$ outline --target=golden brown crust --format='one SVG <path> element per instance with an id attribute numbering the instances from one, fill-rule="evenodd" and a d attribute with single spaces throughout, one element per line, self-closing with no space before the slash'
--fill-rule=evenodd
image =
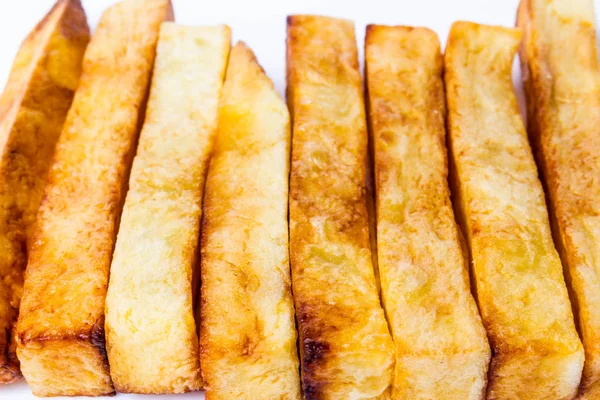
<path id="1" fill-rule="evenodd" d="M 549 199 L 554 237 L 562 259 L 586 356 L 582 385 L 583 390 L 600 381 L 600 258 L 600 181 L 596 178 L 600 171 L 600 69 L 594 20 L 593 2 L 588 0 L 522 0 L 518 15 L 518 25 L 524 30 L 524 40 L 520 51 L 528 109 L 529 132 Z"/>
<path id="2" fill-rule="evenodd" d="M 447 94 L 450 152 L 456 169 L 453 183 L 457 197 L 455 206 L 461 218 L 469 247 L 479 307 L 494 354 L 489 372 L 488 399 L 570 399 L 575 395 L 583 367 L 583 350 L 575 329 L 559 257 L 552 242 L 544 196 L 513 90 L 511 75 L 512 63 L 520 38 L 519 30 L 458 22 L 451 29 L 445 56 L 445 78 Z"/>
<path id="3" fill-rule="evenodd" d="M 245 399 L 252 400 L 284 399 L 301 400 L 300 382 L 289 265 L 287 209 L 290 141 L 289 113 L 285 104 L 256 60 L 251 50 L 240 42 L 232 49 L 220 103 L 218 134 L 207 180 L 202 237 L 201 329 L 200 333 L 202 374 L 206 384 L 206 399 L 211 400 Z"/>
<path id="4" fill-rule="evenodd" d="M 395 340 L 396 360 L 392 399 L 480 399 L 484 398 L 490 352 L 485 331 L 469 288 L 469 278 L 454 218 L 447 181 L 448 173 L 445 142 L 445 106 L 440 47 L 436 34 L 428 29 L 369 25 L 366 34 L 365 57 L 370 126 L 373 137 L 377 208 L 377 242 L 383 305 Z"/>
<path id="5" fill-rule="evenodd" d="M 138 131 L 138 120 L 142 113 L 153 63 L 159 27 L 162 21 L 173 17 L 169 0 L 127 0 L 109 8 L 103 15 L 84 56 L 82 76 L 58 143 L 31 245 L 17 330 L 18 353 L 23 373 L 34 393 L 39 396 L 68 395 L 104 395 L 113 393 L 104 346 L 104 304 L 110 264 L 117 226 Z"/>
<path id="6" fill-rule="evenodd" d="M 16 355 L 16 341 L 12 334 L 13 326 L 16 321 L 22 292 L 23 274 L 27 261 L 27 243 L 33 228 L 52 156 L 76 87 L 79 79 L 83 54 L 89 40 L 89 31 L 84 12 L 78 0 L 60 0 L 28 36 L 22 44 L 16 57 L 6 86 L 0 98 L 0 139 L 2 155 L 0 161 L 0 383 L 9 383 L 20 377 L 19 365 Z"/>
<path id="7" fill-rule="evenodd" d="M 587 385 L 584 390 L 579 389 L 582 393 L 577 398 L 577 400 L 599 400 L 600 398 L 600 384 L 599 382 L 595 382 L 595 383 Z"/>
<path id="8" fill-rule="evenodd" d="M 290 188 L 290 248 L 293 289 L 300 340 L 301 364 L 304 395 L 306 399 L 376 398 L 387 395 L 393 369 L 393 346 L 384 314 L 379 301 L 371 256 L 365 190 L 367 134 L 360 76 L 353 24 L 349 21 L 317 16 L 288 16 L 287 60 L 288 101 L 293 121 L 293 143 Z"/>
<path id="9" fill-rule="evenodd" d="M 202 385 L 193 299 L 193 270 L 196 264 L 205 173 L 217 123 L 217 108 L 230 46 L 230 30 L 227 26 L 204 27 L 187 27 L 165 22 L 161 28 L 145 122 L 134 161 L 111 268 L 106 304 L 106 329 L 108 353 L 112 378 L 117 391 L 132 393 L 178 393 L 201 389 Z"/>

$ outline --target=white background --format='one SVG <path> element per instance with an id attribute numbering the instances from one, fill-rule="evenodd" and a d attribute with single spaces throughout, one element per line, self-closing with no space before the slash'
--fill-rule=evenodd
<path id="1" fill-rule="evenodd" d="M 282 95 L 285 88 L 285 32 L 287 15 L 303 13 L 320 14 L 351 19 L 355 21 L 359 50 L 362 55 L 365 27 L 369 23 L 422 26 L 436 30 L 443 44 L 452 23 L 457 20 L 466 20 L 490 24 L 510 26 L 514 25 L 518 0 L 311 0 L 173 0 L 176 19 L 181 24 L 203 25 L 225 23 L 233 29 L 233 41 L 244 40 L 255 52 L 259 61 Z M 13 58 L 22 40 L 53 4 L 53 0 L 0 0 L 0 84 L 3 86 L 10 70 Z M 13 400 L 35 399 L 24 382 L 0 387 L 0 399 Z M 94 28 L 103 10 L 116 0 L 83 0 L 90 27 Z M 171 400 L 183 398 L 203 398 L 197 392 L 184 395 L 155 396 L 118 395 L 117 399 L 150 399 Z M 516 89 L 520 96 L 519 70 L 515 68 Z M 594 0 L 596 9 L 600 11 L 600 0 Z"/>

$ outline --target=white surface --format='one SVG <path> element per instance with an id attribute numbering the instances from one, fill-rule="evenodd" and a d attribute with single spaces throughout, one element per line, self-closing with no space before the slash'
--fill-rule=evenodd
<path id="1" fill-rule="evenodd" d="M 285 88 L 285 32 L 287 15 L 303 13 L 320 14 L 355 20 L 358 45 L 361 55 L 364 39 L 365 26 L 370 23 L 397 25 L 425 26 L 437 31 L 443 44 L 451 25 L 455 20 L 465 20 L 498 25 L 513 26 L 515 19 L 518 0 L 369 0 L 365 1 L 345 0 L 217 0 L 213 1 L 193 0 L 173 0 L 177 22 L 182 24 L 199 25 L 225 23 L 233 29 L 233 41 L 244 40 L 255 52 L 259 61 L 282 95 Z M 54 0 L 0 0 L 0 36 L 1 40 L 0 63 L 0 83 L 4 84 L 10 70 L 13 58 L 23 38 L 52 5 Z M 35 399 L 25 383 L 20 383 L 0 387 L 0 399 L 21 400 Z M 83 0 L 90 27 L 94 28 L 103 10 L 116 0 Z M 185 398 L 204 398 L 198 392 L 184 395 L 154 396 L 118 395 L 117 399 L 152 399 L 171 400 Z M 596 9 L 600 11 L 600 0 L 595 0 Z M 520 93 L 520 85 L 516 79 L 516 90 Z M 515 78 L 520 74 L 516 68 Z"/>

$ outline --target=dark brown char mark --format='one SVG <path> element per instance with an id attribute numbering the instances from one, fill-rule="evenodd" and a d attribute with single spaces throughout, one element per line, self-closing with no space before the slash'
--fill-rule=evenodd
<path id="1" fill-rule="evenodd" d="M 305 400 L 320 400 L 324 398 L 323 396 L 326 383 L 319 376 L 320 370 L 324 368 L 329 354 L 331 350 L 330 344 L 322 338 L 321 332 L 326 328 L 322 327 L 318 318 L 305 307 L 301 306 L 298 310 L 298 322 L 300 345 L 301 367 L 302 383 Z"/>

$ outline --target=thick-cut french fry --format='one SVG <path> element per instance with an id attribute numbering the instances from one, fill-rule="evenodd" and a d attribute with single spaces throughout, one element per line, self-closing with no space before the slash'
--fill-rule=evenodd
<path id="1" fill-rule="evenodd" d="M 490 350 L 478 310 L 469 288 L 469 272 L 462 250 L 452 208 L 447 181 L 448 172 L 445 139 L 445 106 L 440 47 L 436 34 L 427 28 L 372 26 L 367 27 L 365 52 L 370 124 L 373 137 L 377 211 L 377 239 L 382 298 L 394 340 L 396 352 L 395 374 L 392 399 L 482 399 L 485 394 Z"/>
<path id="2" fill-rule="evenodd" d="M 169 0 L 127 0 L 108 9 L 104 14 L 85 54 L 81 79 L 59 140 L 31 244 L 17 329 L 18 354 L 23 373 L 34 393 L 39 396 L 68 395 L 100 395 L 113 393 L 104 344 L 104 306 L 110 263 L 130 166 L 134 154 L 139 122 L 144 106 L 153 63 L 160 24 L 173 15 Z"/>
<path id="3" fill-rule="evenodd" d="M 477 300 L 493 351 L 489 376 L 488 399 L 570 399 L 575 395 L 583 366 L 583 349 L 575 328 L 559 257 L 552 241 L 544 196 L 512 86 L 511 67 L 521 34 L 518 30 L 459 22 L 451 30 L 445 56 L 445 77 L 449 118 L 450 154 L 455 169 L 452 175 L 457 211 L 468 240 Z"/>
<path id="4" fill-rule="evenodd" d="M 524 39 L 520 53 L 528 107 L 529 133 L 540 170 L 546 186 L 555 241 L 562 259 L 585 352 L 585 363 L 582 383 L 583 391 L 596 382 L 600 384 L 600 135 L 600 71 L 593 4 L 592 0 L 522 0 L 518 15 L 518 25 L 523 29 Z"/>
<path id="5" fill-rule="evenodd" d="M 367 146 L 367 133 L 353 24 L 349 21 L 317 16 L 293 16 L 288 18 L 287 57 L 288 99 L 293 121 L 293 137 L 290 191 L 290 247 L 293 289 L 300 340 L 301 368 L 305 399 L 387 398 L 393 371 L 393 345 L 384 314 L 379 301 L 371 256 L 365 189 Z"/>
<path id="6" fill-rule="evenodd" d="M 111 375 L 116 389 L 121 392 L 150 393 L 177 393 L 200 389 L 201 385 L 197 332 L 194 319 L 193 278 L 196 261 L 205 173 L 217 123 L 217 108 L 230 46 L 230 30 L 227 26 L 207 27 L 183 27 L 166 21 L 161 28 L 145 121 L 134 161 L 111 268 L 106 304 L 106 336 Z"/>
<path id="7" fill-rule="evenodd" d="M 0 383 L 9 383 L 20 377 L 19 364 L 16 355 L 16 341 L 12 331 L 17 319 L 23 284 L 23 274 L 27 261 L 26 246 L 32 232 L 54 150 L 79 79 L 83 54 L 89 40 L 89 32 L 85 15 L 79 0 L 60 0 L 23 42 L 18 52 L 7 84 L 0 98 L 0 313 Z"/>
<path id="8" fill-rule="evenodd" d="M 290 284 L 287 211 L 290 138 L 289 114 L 286 106 L 257 62 L 251 50 L 241 42 L 232 49 L 219 109 L 218 134 L 207 180 L 202 237 L 201 268 L 201 328 L 200 333 L 202 373 L 206 386 L 206 399 L 211 400 L 246 399 L 301 399 L 293 303 Z"/>

